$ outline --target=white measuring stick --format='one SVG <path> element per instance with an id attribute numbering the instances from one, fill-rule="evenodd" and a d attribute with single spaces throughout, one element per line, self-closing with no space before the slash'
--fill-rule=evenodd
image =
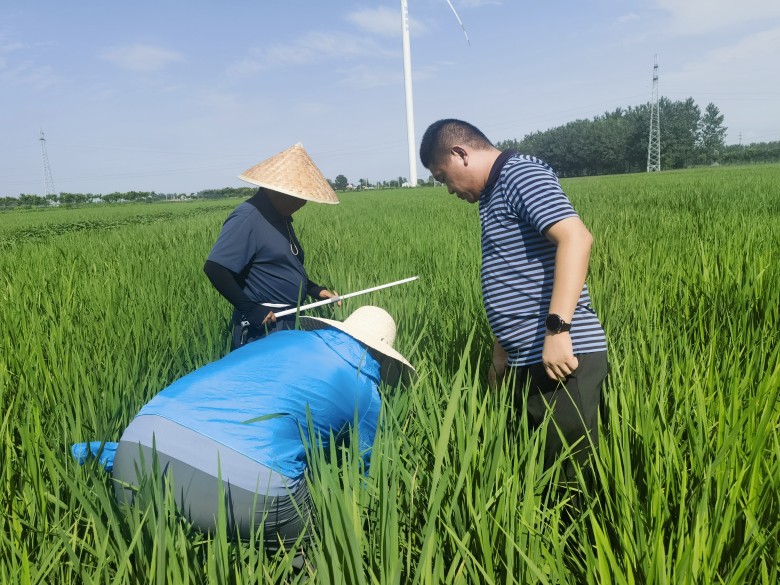
<path id="1" fill-rule="evenodd" d="M 294 314 L 298 311 L 303 311 L 312 308 L 336 302 L 345 299 L 390 287 L 410 282 L 419 278 L 418 276 L 414 276 L 405 279 L 355 292 L 336 296 L 326 299 L 286 310 L 275 312 L 276 318 Z"/>

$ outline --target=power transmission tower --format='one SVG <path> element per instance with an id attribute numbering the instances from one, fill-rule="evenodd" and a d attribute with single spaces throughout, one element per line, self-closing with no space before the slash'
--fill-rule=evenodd
<path id="1" fill-rule="evenodd" d="M 46 148 L 44 132 L 41 129 L 40 136 L 41 147 L 44 176 L 44 196 L 53 195 L 58 195 L 54 187 L 53 181 Z"/>
<path id="2" fill-rule="evenodd" d="M 659 109 L 658 86 L 658 70 L 657 53 L 654 61 L 652 90 L 651 101 L 651 110 L 649 136 L 647 167 L 647 172 L 661 171 L 660 160 L 660 130 Z"/>

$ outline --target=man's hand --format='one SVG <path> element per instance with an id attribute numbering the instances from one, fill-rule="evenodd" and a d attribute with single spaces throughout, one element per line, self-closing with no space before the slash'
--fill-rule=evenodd
<path id="1" fill-rule="evenodd" d="M 276 317 L 275 313 L 271 312 L 269 312 L 263 320 L 261 324 L 262 325 L 271 324 L 276 322 Z"/>
<path id="2" fill-rule="evenodd" d="M 324 289 L 320 292 L 319 297 L 324 300 L 325 299 L 336 297 L 338 296 L 338 293 L 335 291 L 332 292 L 326 289 Z M 342 306 L 342 304 L 341 300 L 340 300 L 336 302 L 336 305 L 340 307 Z"/>
<path id="3" fill-rule="evenodd" d="M 578 366 L 578 359 L 574 356 L 571 338 L 569 332 L 563 332 L 555 334 L 547 332 L 544 342 L 542 358 L 543 363 L 548 376 L 554 380 L 563 380 L 574 372 Z"/>
<path id="4" fill-rule="evenodd" d="M 488 381 L 490 388 L 495 390 L 501 382 L 505 374 L 508 361 L 508 355 L 498 341 L 494 339 L 494 345 L 493 349 L 492 362 L 488 372 Z"/>

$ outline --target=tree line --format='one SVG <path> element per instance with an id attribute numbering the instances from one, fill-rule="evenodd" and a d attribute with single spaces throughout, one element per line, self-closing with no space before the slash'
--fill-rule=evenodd
<path id="1" fill-rule="evenodd" d="M 109 203 L 140 202 L 151 203 L 161 201 L 180 201 L 196 199 L 217 199 L 233 197 L 250 198 L 256 191 L 257 187 L 245 187 L 202 190 L 196 193 L 164 193 L 137 191 L 117 192 L 102 195 L 96 194 L 61 193 L 42 196 L 31 194 L 22 194 L 18 197 L 0 197 L 0 208 L 56 206 L 60 205 L 69 206 L 96 203 Z"/>
<path id="2" fill-rule="evenodd" d="M 18 197 L 0 197 L 0 209 L 57 206 L 72 206 L 97 203 L 118 203 L 133 202 L 150 203 L 162 201 L 181 201 L 198 199 L 249 198 L 257 192 L 257 187 L 225 187 L 227 188 L 202 190 L 196 193 L 164 193 L 137 191 L 117 192 L 103 195 L 97 194 L 60 193 L 43 196 L 33 194 L 22 194 Z M 398 188 L 406 184 L 406 179 L 402 177 L 398 179 L 371 184 L 366 179 L 361 179 L 356 186 L 350 185 L 345 176 L 339 175 L 334 182 L 327 179 L 334 190 L 356 190 L 390 188 Z"/>
<path id="3" fill-rule="evenodd" d="M 528 134 L 520 140 L 510 139 L 498 142 L 496 146 L 501 150 L 510 149 L 536 156 L 551 165 L 560 177 L 569 177 L 646 172 L 651 108 L 650 103 L 613 110 L 593 118 L 573 121 L 561 126 Z M 662 96 L 659 100 L 661 170 L 677 169 L 703 165 L 768 163 L 780 161 L 780 141 L 756 143 L 747 145 L 725 145 L 724 117 L 712 102 L 702 111 L 692 98 L 676 102 Z M 23 194 L 18 197 L 0 197 L 0 209 L 93 203 L 150 202 L 167 200 L 212 199 L 235 197 L 250 198 L 256 191 L 255 187 L 228 188 L 203 190 L 196 193 L 117 192 L 103 195 L 68 193 L 51 194 L 44 196 Z M 336 191 L 408 187 L 405 177 L 372 183 L 363 178 L 353 185 L 340 173 L 330 184 Z M 418 185 L 435 184 L 430 175 L 428 181 L 418 180 Z"/>
<path id="4" fill-rule="evenodd" d="M 651 107 L 649 103 L 615 110 L 590 119 L 577 120 L 548 130 L 531 133 L 520 140 L 512 139 L 499 142 L 496 146 L 501 149 L 514 149 L 526 154 L 534 155 L 550 164 L 561 177 L 568 177 L 639 172 L 647 170 L 647 161 Z M 692 98 L 676 102 L 662 96 L 659 101 L 661 169 L 665 170 L 716 164 L 736 164 L 780 161 L 780 142 L 752 144 L 748 146 L 734 145 L 726 146 L 724 141 L 727 128 L 723 125 L 724 117 L 712 102 L 702 111 Z"/>
<path id="5" fill-rule="evenodd" d="M 381 189 L 391 189 L 405 187 L 409 186 L 407 179 L 403 176 L 393 179 L 372 183 L 367 179 L 362 178 L 358 180 L 357 184 L 352 184 L 345 175 L 339 173 L 333 181 L 326 179 L 332 188 L 336 191 L 341 191 Z M 418 180 L 418 185 L 422 186 L 425 183 Z"/>

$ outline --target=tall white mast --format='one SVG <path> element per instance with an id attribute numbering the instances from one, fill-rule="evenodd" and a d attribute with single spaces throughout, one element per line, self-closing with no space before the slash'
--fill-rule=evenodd
<path id="1" fill-rule="evenodd" d="M 411 61 L 410 50 L 409 27 L 408 4 L 407 0 L 401 0 L 403 43 L 404 75 L 407 127 L 408 158 L 409 164 L 409 184 L 413 187 L 417 187 L 417 170 L 415 146 L 414 116 L 413 107 Z"/>
<path id="2" fill-rule="evenodd" d="M 414 116 L 412 90 L 412 80 L 409 29 L 408 0 L 401 0 L 402 29 L 404 68 L 404 78 L 406 105 L 407 123 L 407 134 L 409 169 L 409 184 L 413 187 L 417 187 L 417 170 L 415 146 Z M 467 42 L 470 46 L 470 42 L 468 35 L 462 22 L 450 0 L 446 0 L 462 29 Z"/>

